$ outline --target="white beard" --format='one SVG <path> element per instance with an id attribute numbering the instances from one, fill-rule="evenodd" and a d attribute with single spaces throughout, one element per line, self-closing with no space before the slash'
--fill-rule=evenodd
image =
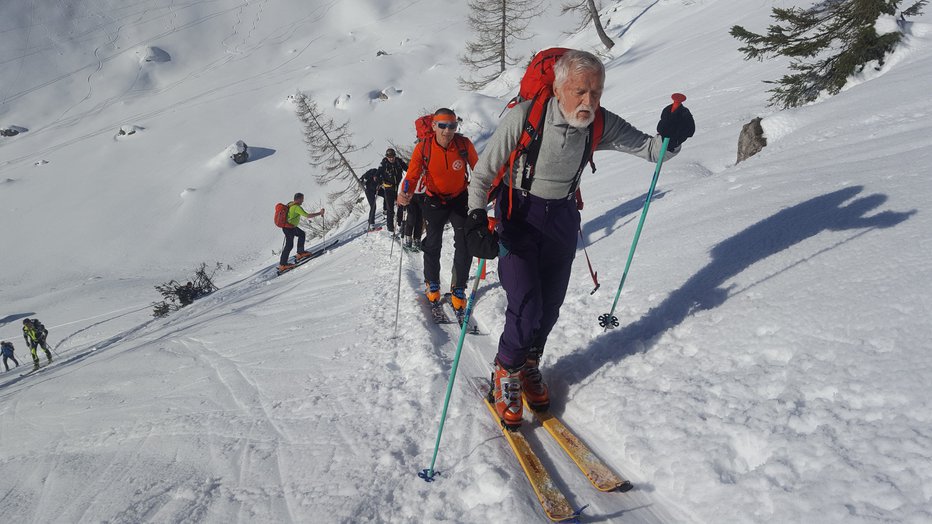
<path id="1" fill-rule="evenodd" d="M 573 111 L 571 115 L 567 115 L 560 106 L 561 113 L 564 113 L 564 117 L 570 126 L 577 128 L 586 128 L 595 120 L 595 112 L 589 105 L 580 105 Z M 583 110 L 588 111 L 589 117 L 582 119 L 576 116 L 578 112 Z"/>

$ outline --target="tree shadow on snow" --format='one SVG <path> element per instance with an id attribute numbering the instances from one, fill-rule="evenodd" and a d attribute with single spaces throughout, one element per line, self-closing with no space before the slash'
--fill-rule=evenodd
<path id="1" fill-rule="evenodd" d="M 883 211 L 870 216 L 866 215 L 886 202 L 888 197 L 880 193 L 864 196 L 848 202 L 863 190 L 863 186 L 853 186 L 819 196 L 783 210 L 749 227 L 716 245 L 711 252 L 712 260 L 658 305 L 650 310 L 636 322 L 614 330 L 592 341 L 588 347 L 559 359 L 551 369 L 552 376 L 560 378 L 555 386 L 562 388 L 579 383 L 608 363 L 618 362 L 629 355 L 648 350 L 659 335 L 682 322 L 686 317 L 697 311 L 713 309 L 735 294 L 734 289 L 721 287 L 723 283 L 756 263 L 823 232 L 863 229 L 862 234 L 872 229 L 893 227 L 908 219 L 916 210 L 905 212 Z"/>

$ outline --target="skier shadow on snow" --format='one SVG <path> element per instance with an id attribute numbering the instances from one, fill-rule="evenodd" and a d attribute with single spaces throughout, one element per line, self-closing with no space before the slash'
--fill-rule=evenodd
<path id="1" fill-rule="evenodd" d="M 647 192 L 637 197 L 622 203 L 598 217 L 582 225 L 582 231 L 585 245 L 590 246 L 602 241 L 616 231 L 620 229 L 629 222 L 621 220 L 629 215 L 633 215 L 643 208 L 644 202 L 647 197 Z M 655 191 L 651 201 L 653 202 L 662 198 L 668 193 L 663 191 Z M 605 233 L 596 240 L 589 240 L 594 233 L 601 231 Z"/>
<path id="2" fill-rule="evenodd" d="M 686 317 L 697 311 L 713 309 L 724 303 L 734 293 L 731 287 L 723 288 L 722 284 L 754 264 L 823 232 L 862 229 L 858 236 L 874 229 L 893 227 L 908 219 L 916 210 L 905 212 L 884 211 L 868 216 L 867 214 L 884 204 L 888 197 L 882 194 L 874 194 L 851 200 L 863 190 L 864 186 L 853 186 L 816 197 L 781 211 L 749 227 L 716 245 L 711 252 L 712 260 L 663 301 L 634 323 L 615 329 L 607 335 L 593 340 L 588 347 L 559 359 L 551 370 L 551 376 L 558 377 L 553 386 L 564 388 L 581 382 L 608 363 L 618 362 L 629 355 L 648 350 L 659 335 L 682 322 Z M 853 239 L 849 238 L 828 249 Z M 566 396 L 556 392 L 555 398 Z"/>
<path id="3" fill-rule="evenodd" d="M 273 155 L 276 151 L 275 149 L 260 147 L 248 146 L 249 162 L 253 162 Z"/>
<path id="4" fill-rule="evenodd" d="M 6 317 L 0 318 L 0 327 L 5 325 L 30 316 L 35 315 L 35 312 L 26 312 L 28 313 L 23 313 L 7 315 Z"/>

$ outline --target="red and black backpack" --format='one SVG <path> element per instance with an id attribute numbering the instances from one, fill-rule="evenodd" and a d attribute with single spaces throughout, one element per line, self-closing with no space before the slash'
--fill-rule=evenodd
<path id="1" fill-rule="evenodd" d="M 507 172 L 509 191 L 508 216 L 511 214 L 514 185 L 514 171 L 516 162 L 521 156 L 525 156 L 521 187 L 522 190 L 529 191 L 534 177 L 535 165 L 540 148 L 548 103 L 553 96 L 554 64 L 570 49 L 562 48 L 550 48 L 537 53 L 530 63 L 520 83 L 519 93 L 506 105 L 509 109 L 526 100 L 532 100 L 518 143 L 506 161 L 500 168 L 488 194 L 489 202 L 496 198 L 502 182 Z M 601 140 L 604 129 L 604 110 L 600 107 L 589 129 L 586 149 L 574 179 L 571 192 L 576 192 L 577 205 L 581 205 L 581 196 L 578 188 L 581 175 L 585 165 L 589 163 L 594 173 L 595 167 L 592 156 Z"/>
<path id="2" fill-rule="evenodd" d="M 277 227 L 282 228 L 288 228 L 292 226 L 288 222 L 288 212 L 291 204 L 277 203 L 275 207 L 274 218 L 274 222 Z"/>

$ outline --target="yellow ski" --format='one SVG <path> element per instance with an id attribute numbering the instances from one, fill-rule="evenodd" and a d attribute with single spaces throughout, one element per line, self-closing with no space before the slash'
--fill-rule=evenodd
<path id="1" fill-rule="evenodd" d="M 531 409 L 525 400 L 524 406 L 526 411 L 530 411 L 537 419 L 597 489 L 604 492 L 616 490 L 623 492 L 630 490 L 633 486 L 630 482 L 619 477 L 613 472 L 568 428 L 556 417 L 548 412 L 539 413 Z"/>
<path id="2" fill-rule="evenodd" d="M 574 520 L 578 518 L 578 513 L 574 511 L 562 492 L 554 483 L 549 474 L 520 431 L 510 431 L 503 426 L 500 419 L 488 397 L 484 395 L 484 402 L 492 417 L 499 426 L 519 462 L 539 500 L 544 511 L 551 520 L 555 522 Z"/>

